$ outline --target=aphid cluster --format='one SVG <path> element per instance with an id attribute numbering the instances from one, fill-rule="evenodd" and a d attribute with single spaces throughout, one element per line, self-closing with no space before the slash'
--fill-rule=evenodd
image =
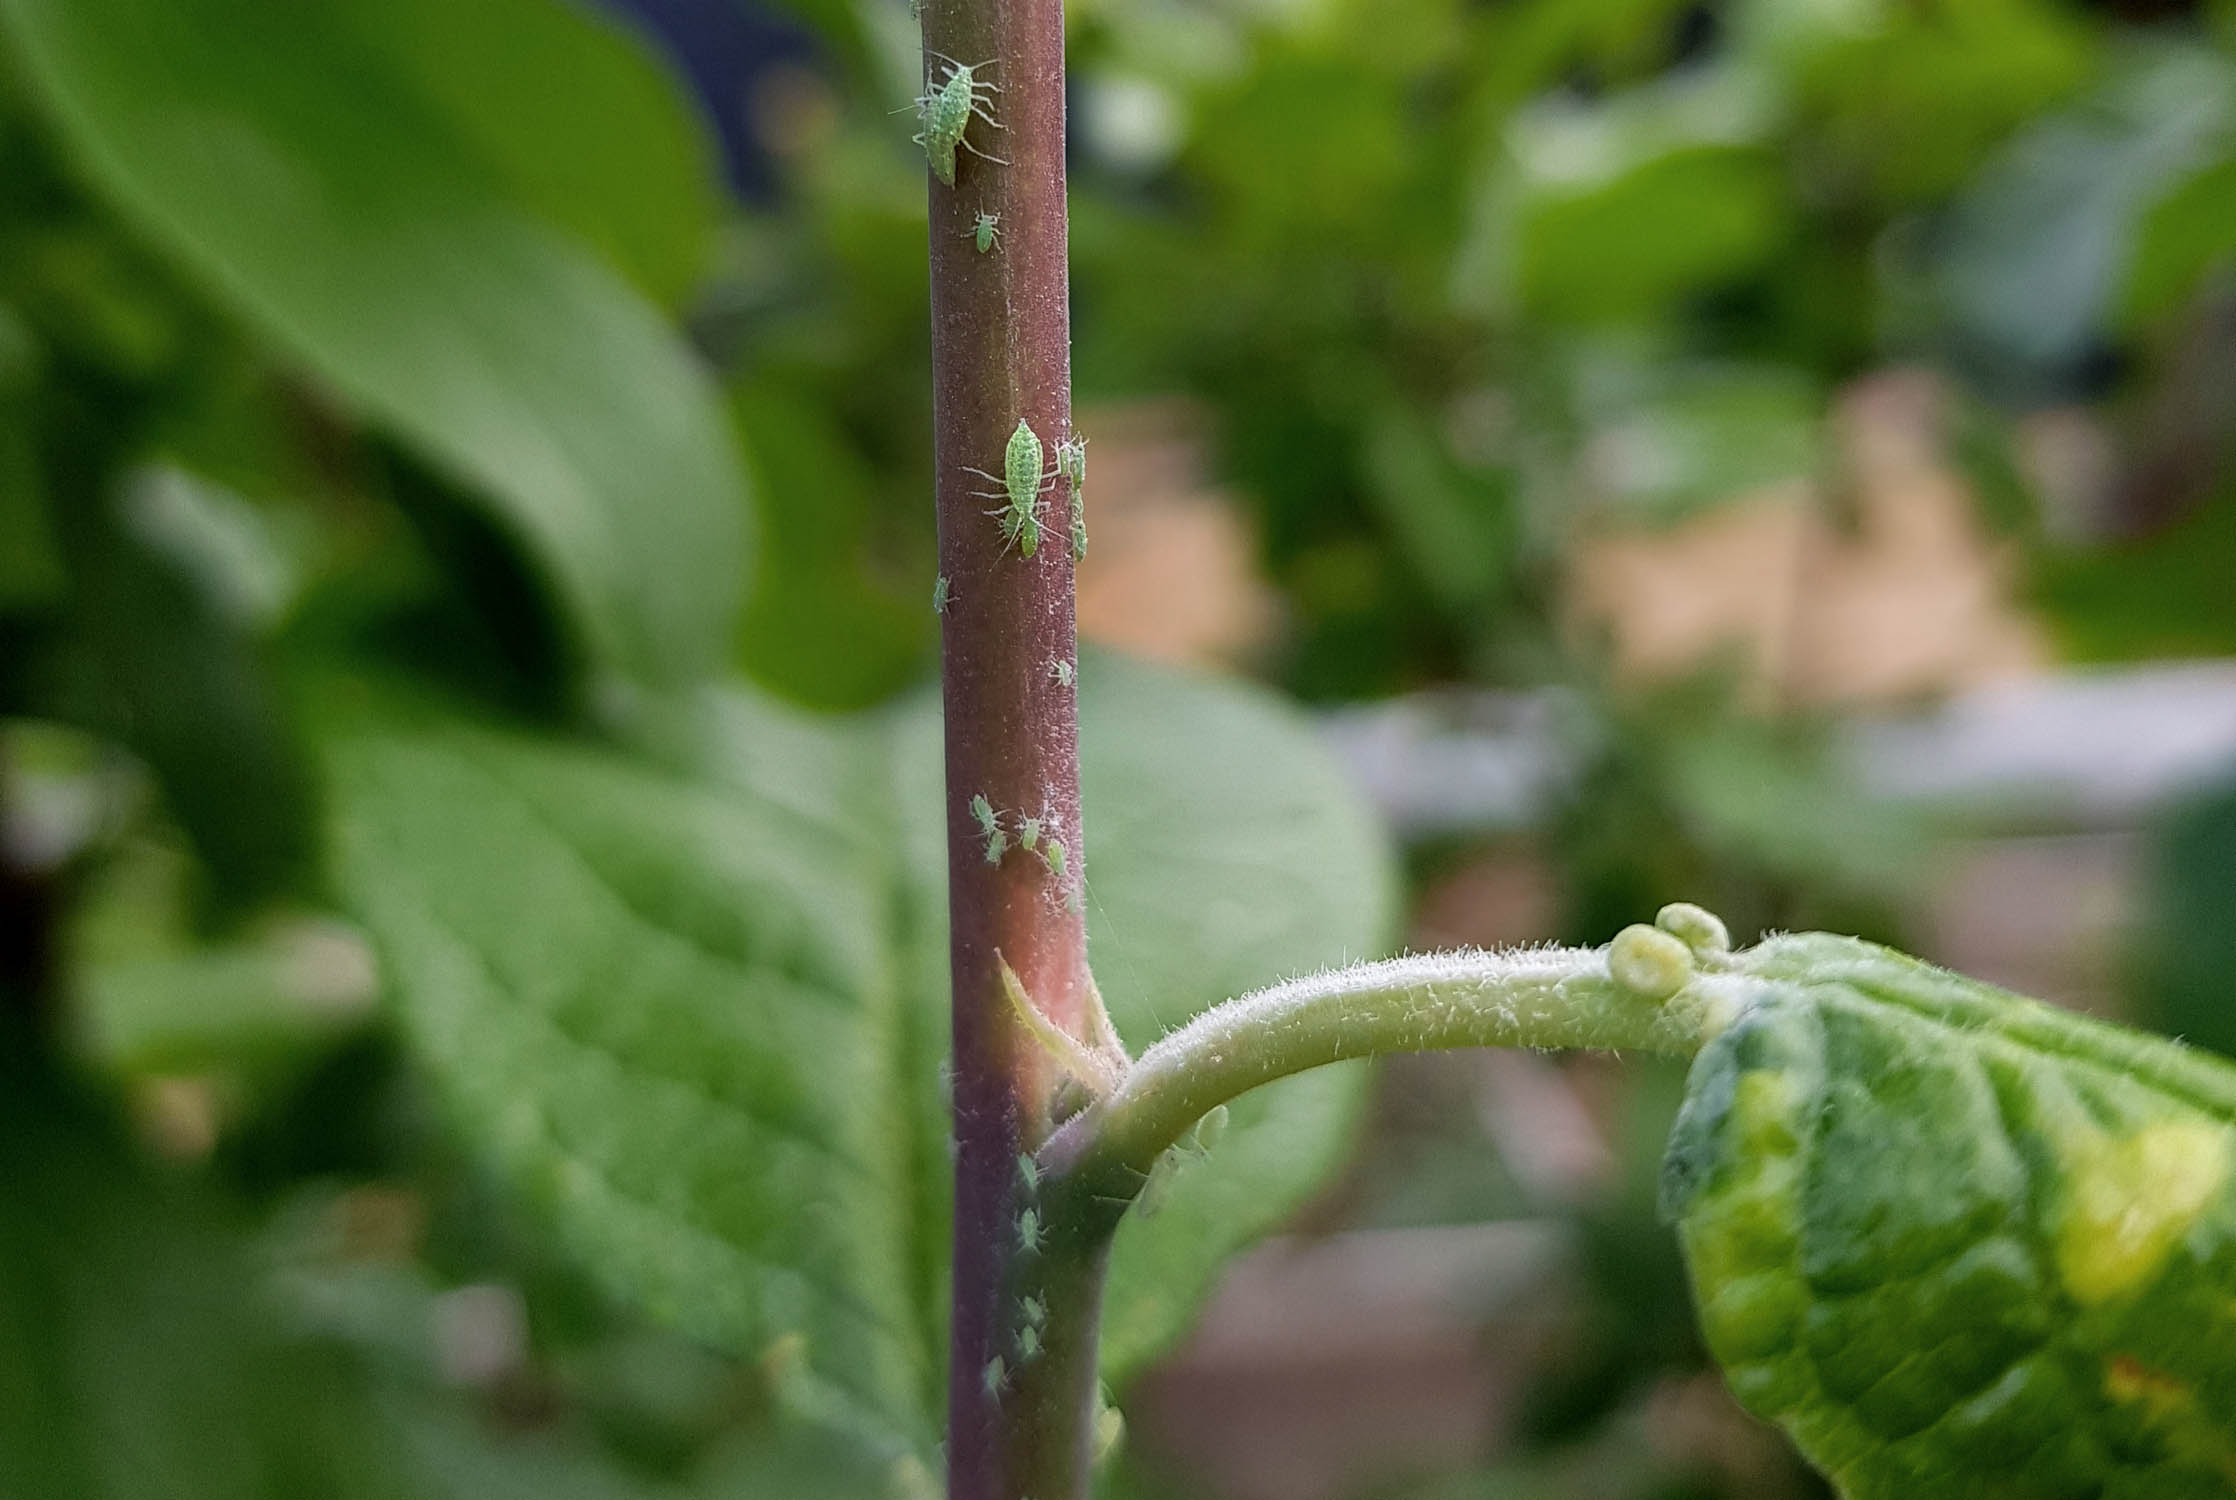
<path id="1" fill-rule="evenodd" d="M 993 807 L 984 794 L 980 793 L 973 796 L 969 805 L 971 815 L 978 826 L 985 840 L 985 861 L 990 865 L 998 865 L 1008 849 L 1008 836 L 1003 826 L 1001 813 Z"/>
<path id="2" fill-rule="evenodd" d="M 975 116 L 994 129 L 1005 129 L 986 108 L 999 87 L 976 77 L 976 69 L 992 65 L 987 63 L 965 65 L 942 57 L 950 69 L 944 79 L 915 101 L 922 129 L 914 139 L 923 146 L 935 176 L 945 185 L 953 186 L 956 179 L 956 153 L 959 146 L 1001 166 L 1008 164 L 971 145 L 965 136 L 970 120 Z"/>

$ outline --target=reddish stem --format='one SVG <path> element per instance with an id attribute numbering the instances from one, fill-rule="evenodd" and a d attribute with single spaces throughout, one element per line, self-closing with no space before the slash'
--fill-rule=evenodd
<path id="1" fill-rule="evenodd" d="M 998 978 L 997 949 L 1056 1024 L 1079 1031 L 1086 956 L 1078 893 L 1082 862 L 1075 703 L 1068 666 L 1076 660 L 1072 573 L 1061 498 L 1044 496 L 1043 534 L 1034 557 L 1006 544 L 974 468 L 1001 475 L 1006 441 L 1022 417 L 1049 453 L 1070 433 L 1063 17 L 1060 0 L 928 0 L 922 15 L 929 85 L 944 81 L 951 61 L 992 64 L 977 73 L 997 88 L 989 110 L 1004 130 L 974 118 L 965 141 L 1006 165 L 961 149 L 952 187 L 927 172 L 940 567 L 949 582 L 942 653 L 946 723 L 956 1175 L 948 1449 L 950 1500 L 1018 1500 L 1012 1433 L 985 1370 L 1005 1346 L 1004 1291 L 1020 1212 L 1017 1158 L 1046 1137 L 1050 1071 L 1036 1050 L 1019 1044 Z M 1061 877 L 1044 856 L 1017 847 L 1021 821 L 1029 815 L 1065 846 Z M 980 795 L 1001 813 L 1010 848 L 993 864 L 970 805 Z M 970 233 L 980 211 L 999 215 L 999 243 L 982 254 Z"/>

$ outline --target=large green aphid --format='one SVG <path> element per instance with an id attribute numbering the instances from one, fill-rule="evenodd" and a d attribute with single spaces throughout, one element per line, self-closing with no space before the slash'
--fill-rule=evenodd
<path id="1" fill-rule="evenodd" d="M 1725 991 L 1735 1018 L 1699 1052 L 1665 1167 L 1664 1206 L 1679 1228 L 1707 1339 L 1744 1404 L 1784 1427 L 1850 1500 L 1956 1496 L 2001 1500 L 2115 1500 L 2236 1494 L 2236 1067 L 2173 1042 L 2092 1022 L 1858 941 L 1815 934 L 1775 938 L 1739 955 L 1702 954 L 1699 984 Z"/>
<path id="2" fill-rule="evenodd" d="M 956 180 L 957 148 L 967 149 L 993 163 L 1007 164 L 979 150 L 966 139 L 967 127 L 974 116 L 993 129 L 1005 129 L 987 109 L 998 87 L 976 77 L 976 70 L 990 65 L 986 63 L 967 65 L 942 58 L 949 70 L 944 80 L 929 88 L 916 102 L 922 130 L 915 140 L 923 146 L 934 174 L 944 185 L 953 186 Z"/>
<path id="3" fill-rule="evenodd" d="M 1034 557 L 1041 542 L 1040 497 L 1053 480 L 1053 474 L 1044 469 L 1044 448 L 1041 440 L 1022 417 L 1005 445 L 1004 472 L 1000 477 L 972 467 L 965 471 L 1003 486 L 999 491 L 980 491 L 978 497 L 1001 500 L 1005 503 L 986 514 L 998 518 L 1006 547 L 1015 546 L 1025 558 Z"/>

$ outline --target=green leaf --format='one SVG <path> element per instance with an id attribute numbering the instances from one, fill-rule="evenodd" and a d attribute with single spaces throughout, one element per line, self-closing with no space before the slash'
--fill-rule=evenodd
<path id="1" fill-rule="evenodd" d="M 694 290 L 705 273 L 723 206 L 716 162 L 704 124 L 672 73 L 637 36 L 579 0 L 348 0 L 335 11 L 367 44 L 381 52 L 458 134 L 482 154 L 527 206 L 596 248 L 650 297 L 672 307 Z"/>
<path id="2" fill-rule="evenodd" d="M 382 1457 L 351 1373 L 323 1352 L 285 1334 L 271 1299 L 255 1289 L 255 1262 L 220 1210 L 186 1183 L 144 1170 L 94 1111 L 41 1073 L 24 1038 L 10 1034 L 0 1075 L 0 1340 L 0 1493 L 51 1500 L 261 1500 L 294 1493 L 346 1500 L 392 1500 L 405 1492 Z"/>
<path id="3" fill-rule="evenodd" d="M 147 237 L 294 359 L 475 492 L 521 537 L 568 603 L 590 660 L 610 671 L 655 681 L 689 680 L 726 657 L 742 559 L 742 477 L 710 383 L 655 312 L 579 244 L 521 209 L 478 152 L 394 65 L 319 6 L 273 6 L 257 0 L 0 0 L 0 24 L 90 181 Z"/>
<path id="4" fill-rule="evenodd" d="M 880 717 L 817 720 L 731 693 L 704 697 L 663 726 L 661 763 L 423 715 L 359 724 L 333 743 L 341 888 L 374 935 L 408 1032 L 473 1135 L 607 1285 L 730 1347 L 756 1353 L 792 1333 L 835 1405 L 889 1443 L 926 1450 L 942 1405 L 949 1162 L 938 1075 L 946 1028 L 945 841 L 937 711 L 924 699 Z M 1390 859 L 1376 829 L 1300 721 L 1253 693 L 1093 658 L 1082 669 L 1092 951 L 1118 1023 L 1136 1046 L 1215 1001 L 1287 972 L 1376 950 L 1393 908 Z M 1122 1372 L 1178 1333 L 1221 1258 L 1290 1209 L 1340 1152 L 1362 1079 L 1336 1070 L 1242 1100 L 1213 1159 L 1184 1176 L 1162 1214 L 1122 1231 L 1111 1285 L 1109 1363 Z"/>

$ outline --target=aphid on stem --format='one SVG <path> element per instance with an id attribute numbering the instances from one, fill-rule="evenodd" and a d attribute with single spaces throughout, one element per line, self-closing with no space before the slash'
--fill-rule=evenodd
<path id="1" fill-rule="evenodd" d="M 1075 687 L 1076 681 L 1076 666 L 1071 660 L 1060 658 L 1050 662 L 1051 679 L 1058 685 L 1067 688 Z"/>
<path id="2" fill-rule="evenodd" d="M 983 255 L 990 252 L 1000 241 L 1000 214 L 982 210 L 978 211 L 971 226 L 962 231 L 961 237 L 973 240 L 978 253 Z"/>
<path id="3" fill-rule="evenodd" d="M 1028 1207 L 1020 1212 L 1015 1225 L 1018 1250 L 1028 1253 L 1037 1253 L 1042 1247 L 1044 1236 L 1044 1228 L 1036 1210 Z"/>
<path id="4" fill-rule="evenodd" d="M 1068 483 L 1070 492 L 1069 527 L 1072 555 L 1075 563 L 1083 559 L 1088 541 L 1084 518 L 1084 489 L 1086 470 L 1086 440 L 1076 435 L 1057 443 L 1054 459 L 1057 474 Z"/>
<path id="5" fill-rule="evenodd" d="M 951 581 L 948 575 L 941 574 L 936 577 L 933 595 L 932 606 L 936 615 L 944 615 L 953 600 L 953 595 Z"/>
<path id="6" fill-rule="evenodd" d="M 1002 814 L 992 806 L 984 794 L 973 795 L 969 806 L 971 814 L 985 838 L 985 860 L 990 865 L 999 864 L 1008 847 L 1008 837 L 1002 826 Z"/>
<path id="7" fill-rule="evenodd" d="M 977 491 L 978 496 L 1006 502 L 985 514 L 998 518 L 1005 545 L 1015 545 L 1024 557 L 1031 558 L 1038 550 L 1042 532 L 1039 516 L 1039 497 L 1053 481 L 1053 474 L 1043 469 L 1043 445 L 1028 423 L 1021 417 L 1004 448 L 1004 473 L 999 477 L 974 467 L 966 467 L 965 471 L 1001 486 L 1000 490 Z"/>
<path id="8" fill-rule="evenodd" d="M 1008 165 L 1002 159 L 991 157 L 968 142 L 965 131 L 973 115 L 995 129 L 1005 129 L 986 108 L 999 86 L 976 78 L 976 69 L 992 66 L 991 61 L 965 65 L 926 50 L 949 66 L 948 76 L 915 101 L 923 131 L 913 139 L 923 146 L 935 177 L 950 187 L 955 184 L 957 147 L 962 147 L 997 165 Z"/>

